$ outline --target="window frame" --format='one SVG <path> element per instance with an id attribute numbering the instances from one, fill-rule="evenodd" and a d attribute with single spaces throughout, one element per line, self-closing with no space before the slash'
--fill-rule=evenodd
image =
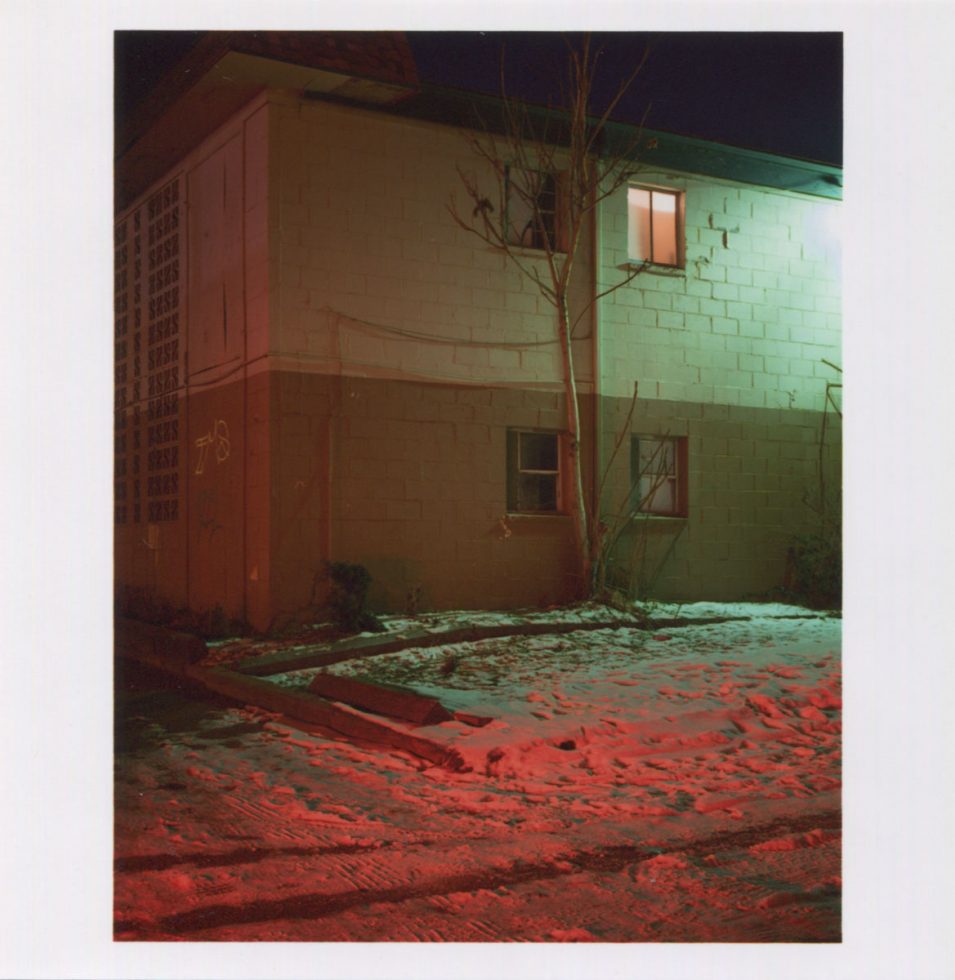
<path id="1" fill-rule="evenodd" d="M 561 200 L 563 189 L 560 171 L 525 167 L 515 164 L 506 164 L 504 178 L 504 219 L 503 237 L 507 245 L 511 247 L 544 253 L 548 250 L 547 245 L 542 242 L 540 236 L 545 235 L 550 237 L 549 249 L 552 254 L 561 254 L 565 252 L 561 219 Z M 512 171 L 539 175 L 551 184 L 553 197 L 553 209 L 540 208 L 539 204 L 529 205 L 518 185 L 511 177 Z M 532 216 L 519 234 L 515 234 L 511 224 L 512 204 L 515 195 L 522 208 L 532 207 Z M 532 228 L 535 213 L 542 217 L 542 229 Z M 530 228 L 532 235 L 532 244 L 523 242 L 524 233 Z M 541 188 L 537 195 L 537 202 L 548 187 Z M 543 219 L 547 216 L 551 216 L 549 224 Z M 516 188 L 512 193 L 512 185 Z"/>
<path id="2" fill-rule="evenodd" d="M 688 438 L 684 436 L 659 435 L 643 433 L 631 435 L 629 508 L 632 516 L 662 518 L 686 518 L 688 514 Z M 673 445 L 673 473 L 659 474 L 672 485 L 672 505 L 671 509 L 653 508 L 651 504 L 659 488 L 653 489 L 645 502 L 643 484 L 645 475 L 641 466 L 640 442 Z"/>
<path id="3" fill-rule="evenodd" d="M 678 188 L 636 183 L 627 185 L 627 243 L 626 248 L 628 265 L 640 265 L 646 263 L 652 268 L 667 269 L 686 269 L 685 200 L 685 191 Z M 653 255 L 653 194 L 665 195 L 674 198 L 674 215 L 675 263 L 657 261 Z M 649 225 L 650 257 L 638 257 L 630 254 L 630 245 L 632 226 L 630 195 L 631 191 L 642 191 L 650 193 Z"/>
<path id="4" fill-rule="evenodd" d="M 530 427 L 507 428 L 506 479 L 506 511 L 509 515 L 532 516 L 558 516 L 565 513 L 564 468 L 562 464 L 563 435 L 559 430 L 542 429 Z M 521 463 L 521 437 L 529 435 L 553 437 L 556 469 L 548 469 L 522 468 Z M 533 509 L 521 506 L 520 479 L 522 475 L 542 477 L 553 477 L 555 507 L 546 509 Z"/>

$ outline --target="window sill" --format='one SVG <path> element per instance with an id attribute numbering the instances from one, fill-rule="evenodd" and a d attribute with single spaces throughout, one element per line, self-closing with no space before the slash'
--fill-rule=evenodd
<path id="1" fill-rule="evenodd" d="M 684 514 L 673 514 L 675 515 L 638 512 L 630 517 L 632 522 L 640 521 L 661 522 L 684 522 L 688 521 L 688 515 Z"/>
<path id="2" fill-rule="evenodd" d="M 646 265 L 640 262 L 628 262 L 617 266 L 618 270 L 629 274 L 635 270 L 641 270 L 641 274 L 648 274 L 658 276 L 673 278 L 686 278 L 686 267 L 682 267 L 662 265 L 650 263 Z"/>
<path id="3" fill-rule="evenodd" d="M 525 257 L 531 258 L 546 259 L 548 254 L 546 250 L 521 245 L 516 245 L 500 246 L 492 245 L 488 247 L 490 251 L 498 253 L 504 253 L 508 252 Z M 566 258 L 566 252 L 563 250 L 554 250 L 552 254 L 557 258 L 561 259 Z"/>
<path id="4" fill-rule="evenodd" d="M 505 517 L 507 521 L 517 520 L 518 521 L 534 521 L 543 519 L 547 520 L 551 520 L 555 518 L 564 519 L 569 519 L 570 515 L 566 513 L 557 511 L 549 512 L 515 512 L 507 511 Z"/>

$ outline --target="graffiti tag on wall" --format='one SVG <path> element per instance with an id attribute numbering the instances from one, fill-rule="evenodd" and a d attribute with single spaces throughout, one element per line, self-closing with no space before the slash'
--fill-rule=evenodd
<path id="1" fill-rule="evenodd" d="M 210 449 L 214 449 L 217 464 L 225 461 L 230 456 L 231 446 L 228 426 L 225 420 L 216 419 L 213 426 L 208 433 L 195 440 L 195 445 L 199 451 L 199 455 L 194 475 L 202 475 L 205 470 L 209 455 Z"/>

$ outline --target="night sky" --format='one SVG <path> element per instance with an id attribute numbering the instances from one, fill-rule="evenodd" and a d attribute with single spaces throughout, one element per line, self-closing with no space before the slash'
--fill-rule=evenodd
<path id="1" fill-rule="evenodd" d="M 608 99 L 621 78 L 627 77 L 648 47 L 647 61 L 614 115 L 620 120 L 638 123 L 645 113 L 648 127 L 827 163 L 842 164 L 842 39 L 838 33 L 668 33 L 646 34 L 617 32 L 592 34 L 592 45 L 603 49 L 597 68 L 595 103 Z M 408 32 L 422 81 L 498 94 L 500 58 L 503 49 L 506 90 L 542 104 L 558 99 L 557 72 L 566 59 L 564 38 L 554 34 Z"/>
<path id="2" fill-rule="evenodd" d="M 839 33 L 614 33 L 594 33 L 591 43 L 601 48 L 594 104 L 596 110 L 648 49 L 647 62 L 614 116 L 621 121 L 638 122 L 645 114 L 648 127 L 836 165 L 842 163 L 842 38 Z M 407 32 L 422 82 L 497 95 L 500 90 L 500 65 L 503 52 L 507 92 L 541 104 L 558 101 L 560 70 L 566 63 L 565 36 L 551 33 Z M 167 69 L 193 45 L 202 32 L 118 32 L 116 36 L 117 113 L 119 117 L 144 96 Z"/>

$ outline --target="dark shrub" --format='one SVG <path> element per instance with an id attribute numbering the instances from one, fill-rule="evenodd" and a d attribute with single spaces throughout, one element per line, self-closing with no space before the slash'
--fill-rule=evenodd
<path id="1" fill-rule="evenodd" d="M 371 575 L 363 565 L 344 562 L 334 562 L 327 565 L 328 575 L 332 582 L 332 589 L 329 601 L 329 606 L 336 625 L 347 632 L 372 631 L 382 631 L 384 628 L 378 619 L 364 609 L 371 580 Z"/>
<path id="2" fill-rule="evenodd" d="M 842 544 L 840 527 L 833 527 L 820 533 L 803 535 L 794 539 L 788 553 L 789 573 L 788 591 L 797 599 L 811 608 L 824 609 L 836 609 L 841 607 L 842 589 Z"/>

